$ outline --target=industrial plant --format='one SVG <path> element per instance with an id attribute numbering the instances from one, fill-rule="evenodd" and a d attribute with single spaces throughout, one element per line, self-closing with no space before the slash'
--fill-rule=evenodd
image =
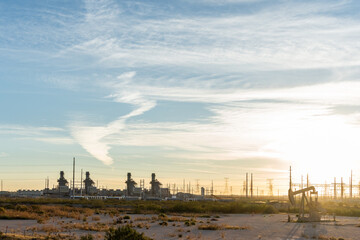
<path id="1" fill-rule="evenodd" d="M 110 198 L 115 198 L 131 200 L 159 200 L 171 197 L 169 188 L 163 188 L 161 182 L 156 179 L 155 173 L 151 173 L 150 189 L 145 189 L 142 183 L 138 188 L 138 185 L 132 178 L 131 173 L 127 173 L 126 185 L 126 189 L 101 189 L 96 187 L 95 183 L 90 176 L 90 172 L 85 172 L 85 179 L 81 181 L 80 185 L 75 183 L 71 186 L 68 181 L 65 177 L 63 171 L 60 171 L 59 179 L 57 180 L 58 184 L 55 188 L 49 188 L 49 184 L 47 183 L 45 188 L 43 191 L 43 196 L 52 197 L 86 198 L 99 198 L 103 199 Z"/>

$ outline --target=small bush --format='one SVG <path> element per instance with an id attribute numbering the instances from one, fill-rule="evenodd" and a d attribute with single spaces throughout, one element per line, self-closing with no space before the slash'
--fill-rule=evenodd
<path id="1" fill-rule="evenodd" d="M 94 240 L 94 237 L 90 234 L 86 234 L 88 235 L 81 236 L 80 239 L 81 240 Z"/>
<path id="2" fill-rule="evenodd" d="M 1 207 L 0 208 L 0 214 L 5 213 L 5 208 Z"/>
<path id="3" fill-rule="evenodd" d="M 201 225 L 197 228 L 200 230 L 220 230 L 222 229 L 221 226 L 214 224 L 210 224 L 206 225 Z"/>
<path id="4" fill-rule="evenodd" d="M 130 219 L 132 218 L 128 215 L 126 215 L 122 218 L 125 219 Z"/>
<path id="5" fill-rule="evenodd" d="M 196 224 L 196 220 L 194 219 L 189 219 L 191 220 L 187 220 L 183 223 L 187 226 L 195 225 Z"/>
<path id="6" fill-rule="evenodd" d="M 128 239 L 135 240 L 151 240 L 151 239 L 143 235 L 143 233 L 139 233 L 128 225 L 124 226 L 123 226 L 116 229 L 112 228 L 107 231 L 105 236 L 105 240 L 130 240 Z"/>
<path id="7" fill-rule="evenodd" d="M 168 226 L 168 223 L 165 221 L 161 222 L 159 222 L 159 225 L 164 226 Z"/>

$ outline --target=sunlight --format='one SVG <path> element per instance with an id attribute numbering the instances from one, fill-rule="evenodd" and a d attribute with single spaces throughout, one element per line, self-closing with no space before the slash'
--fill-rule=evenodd
<path id="1" fill-rule="evenodd" d="M 296 121 L 289 121 L 285 118 L 283 122 L 278 124 L 282 124 L 281 131 L 271 133 L 275 141 L 267 145 L 265 149 L 271 153 L 273 157 L 277 157 L 291 164 L 298 174 L 309 174 L 311 178 L 320 182 L 327 180 L 331 180 L 335 177 L 345 177 L 349 176 L 351 170 L 351 166 L 355 166 L 360 151 L 358 137 L 360 133 L 360 127 L 351 123 L 352 116 L 326 115 L 322 115 L 309 118 L 301 118 Z"/>

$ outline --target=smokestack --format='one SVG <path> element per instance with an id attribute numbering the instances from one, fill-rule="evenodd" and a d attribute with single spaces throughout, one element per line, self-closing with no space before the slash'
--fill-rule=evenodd
<path id="1" fill-rule="evenodd" d="M 75 196 L 75 156 L 73 159 L 73 196 Z"/>

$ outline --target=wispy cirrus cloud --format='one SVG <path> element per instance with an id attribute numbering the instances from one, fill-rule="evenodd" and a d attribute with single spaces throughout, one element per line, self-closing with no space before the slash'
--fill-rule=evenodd
<path id="1" fill-rule="evenodd" d="M 103 66 L 114 66 L 123 64 L 136 66 L 147 65 L 180 65 L 188 67 L 202 67 L 211 65 L 223 69 L 236 69 L 241 71 L 253 69 L 295 69 L 348 66 L 360 63 L 351 53 L 360 50 L 359 44 L 355 40 L 360 33 L 357 20 L 343 18 L 329 14 L 323 14 L 345 6 L 347 1 L 323 4 L 317 3 L 299 3 L 291 2 L 261 9 L 252 14 L 208 17 L 203 16 L 195 17 L 186 17 L 180 16 L 176 18 L 169 16 L 160 19 L 152 18 L 141 20 L 134 15 L 127 15 L 119 10 L 117 14 L 113 14 L 110 23 L 108 18 L 100 19 L 102 30 L 107 32 L 111 30 L 111 34 L 101 35 L 79 44 L 75 48 L 86 54 L 92 54 L 98 57 Z M 121 9 L 123 6 L 114 4 L 113 9 L 117 8 Z M 133 28 L 125 27 L 124 22 Z M 100 10 L 99 15 L 104 12 Z"/>
<path id="2" fill-rule="evenodd" d="M 67 145 L 76 143 L 71 137 L 67 135 L 67 130 L 63 128 L 55 127 L 47 127 L 49 126 L 44 127 L 24 125 L 14 125 L 9 124 L 5 125 L 0 125 L 0 134 L 9 136 L 13 137 L 17 139 L 24 139 L 34 141 L 38 141 L 51 144 Z"/>
<path id="3" fill-rule="evenodd" d="M 115 93 L 107 97 L 114 99 L 114 101 L 122 103 L 127 103 L 132 105 L 136 108 L 126 115 L 120 117 L 116 120 L 109 123 L 105 126 L 86 126 L 86 123 L 72 123 L 70 127 L 73 136 L 80 145 L 93 156 L 107 165 L 112 164 L 114 160 L 109 155 L 110 145 L 111 143 L 106 142 L 104 138 L 120 132 L 125 128 L 125 121 L 129 118 L 140 115 L 154 107 L 156 105 L 155 101 L 144 98 L 138 90 L 127 88 L 127 83 L 130 82 L 136 73 L 134 72 L 127 72 L 118 76 L 116 82 L 109 85 L 112 89 L 115 89 Z"/>

